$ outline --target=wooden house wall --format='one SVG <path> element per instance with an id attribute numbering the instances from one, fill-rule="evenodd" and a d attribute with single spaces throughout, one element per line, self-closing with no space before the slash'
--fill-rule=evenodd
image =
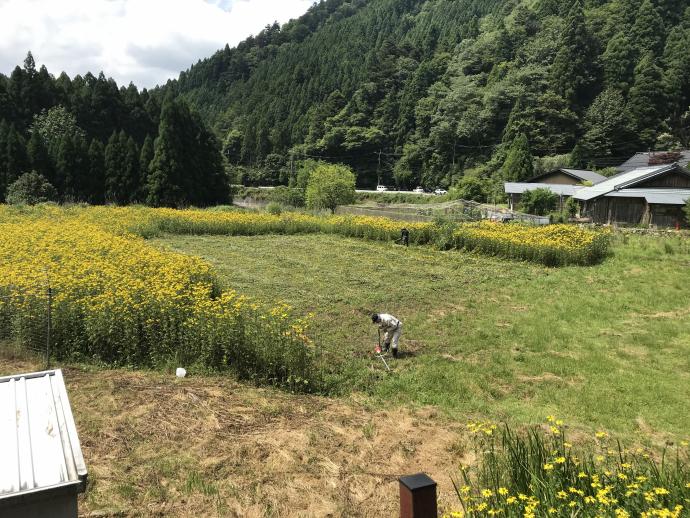
<path id="1" fill-rule="evenodd" d="M 530 183 L 539 183 L 561 185 L 579 185 L 581 181 L 571 176 L 567 175 L 559 171 L 549 173 L 542 176 L 537 177 L 531 180 Z"/>
<path id="2" fill-rule="evenodd" d="M 690 176 L 676 172 L 671 172 L 660 177 L 653 178 L 645 182 L 632 186 L 635 188 L 679 188 L 686 189 L 690 188 Z"/>
<path id="3" fill-rule="evenodd" d="M 682 205 L 649 204 L 650 223 L 659 227 L 664 227 L 675 228 L 677 224 L 681 228 L 687 228 L 687 222 Z"/>
<path id="4" fill-rule="evenodd" d="M 600 224 L 635 225 L 655 225 L 659 227 L 675 228 L 677 224 L 684 229 L 688 227 L 682 205 L 648 204 L 644 198 L 637 198 L 603 197 L 598 199 L 588 201 L 584 204 L 581 212 L 583 216 L 592 218 L 592 222 Z"/>
<path id="5" fill-rule="evenodd" d="M 606 224 L 636 225 L 643 222 L 643 217 L 646 211 L 646 202 L 644 198 L 633 198 L 604 197 L 593 200 L 591 200 L 586 203 L 583 215 L 592 218 L 593 223 Z"/>

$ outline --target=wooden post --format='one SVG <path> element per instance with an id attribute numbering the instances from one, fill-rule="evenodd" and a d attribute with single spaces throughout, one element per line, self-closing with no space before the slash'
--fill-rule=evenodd
<path id="1" fill-rule="evenodd" d="M 400 518 L 437 518 L 437 508 L 436 483 L 424 473 L 418 473 L 418 474 L 400 477 L 399 481 L 400 487 Z"/>

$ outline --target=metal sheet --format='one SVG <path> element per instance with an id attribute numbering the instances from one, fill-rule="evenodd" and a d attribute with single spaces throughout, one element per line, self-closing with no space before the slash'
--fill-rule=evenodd
<path id="1" fill-rule="evenodd" d="M 78 484 L 83 488 L 87 474 L 61 370 L 54 370 L 0 378 L 0 467 L 0 500 L 37 493 L 65 485 Z"/>
<path id="2" fill-rule="evenodd" d="M 519 194 L 541 188 L 543 189 L 547 189 L 556 194 L 559 195 L 571 196 L 579 190 L 584 188 L 584 186 L 561 184 L 528 183 L 524 182 L 505 182 L 504 187 L 506 193 Z"/>

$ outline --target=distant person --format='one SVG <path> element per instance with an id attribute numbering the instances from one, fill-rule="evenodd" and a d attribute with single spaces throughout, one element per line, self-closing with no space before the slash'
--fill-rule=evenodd
<path id="1" fill-rule="evenodd" d="M 405 246 L 409 246 L 409 233 L 408 229 L 404 228 L 402 229 L 401 230 L 401 235 L 400 240 L 401 244 Z"/>
<path id="2" fill-rule="evenodd" d="M 384 351 L 387 352 L 391 347 L 391 340 L 392 342 L 392 353 L 393 357 L 397 357 L 398 351 L 398 344 L 402 329 L 402 322 L 395 317 L 389 314 L 381 313 L 383 314 L 372 314 L 372 323 L 377 324 L 380 330 L 384 331 Z"/>

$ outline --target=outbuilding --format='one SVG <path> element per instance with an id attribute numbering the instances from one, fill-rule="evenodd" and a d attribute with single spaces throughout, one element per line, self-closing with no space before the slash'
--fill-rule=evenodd
<path id="1" fill-rule="evenodd" d="M 595 172 L 586 170 L 559 168 L 538 175 L 524 182 L 506 182 L 503 187 L 508 196 L 509 208 L 512 210 L 517 210 L 521 197 L 524 192 L 541 188 L 549 190 L 559 196 L 561 208 L 564 201 L 575 194 L 579 190 L 588 185 L 593 185 L 606 180 L 606 177 Z"/>
<path id="2" fill-rule="evenodd" d="M 78 513 L 77 494 L 85 490 L 87 472 L 61 370 L 46 371 L 0 377 L 0 515 L 4 518 L 76 518 Z"/>
<path id="3" fill-rule="evenodd" d="M 686 217 L 683 209 L 690 196 L 690 172 L 675 162 L 674 164 L 637 168 L 621 173 L 593 186 L 578 190 L 573 197 L 580 202 L 580 215 L 591 219 L 593 223 L 620 225 L 636 225 L 664 227 L 687 227 Z"/>

